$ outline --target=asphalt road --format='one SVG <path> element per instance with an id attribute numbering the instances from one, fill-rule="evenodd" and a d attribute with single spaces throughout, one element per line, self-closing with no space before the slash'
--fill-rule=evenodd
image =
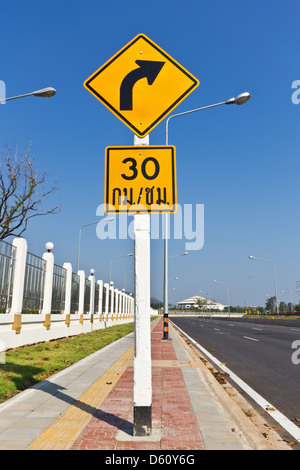
<path id="1" fill-rule="evenodd" d="M 295 358 L 300 360 L 300 328 L 239 322 L 229 319 L 205 319 L 198 317 L 181 318 L 173 316 L 171 321 L 184 331 L 211 354 L 215 356 L 219 361 L 226 363 L 227 367 L 252 388 L 274 406 L 289 419 L 300 418 L 300 364 L 294 364 L 292 360 L 293 353 Z M 292 348 L 293 342 L 298 340 L 299 344 L 296 349 Z"/>

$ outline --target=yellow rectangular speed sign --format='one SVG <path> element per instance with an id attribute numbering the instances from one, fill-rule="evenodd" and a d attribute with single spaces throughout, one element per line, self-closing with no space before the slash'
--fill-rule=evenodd
<path id="1" fill-rule="evenodd" d="M 127 147 L 107 147 L 105 157 L 105 195 L 104 200 L 106 213 L 175 213 L 177 201 L 176 182 L 176 167 L 175 146 L 129 146 Z"/>

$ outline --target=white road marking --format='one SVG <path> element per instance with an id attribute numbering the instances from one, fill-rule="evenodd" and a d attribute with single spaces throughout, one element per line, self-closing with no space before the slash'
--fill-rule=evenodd
<path id="1" fill-rule="evenodd" d="M 230 378 L 252 398 L 260 406 L 285 429 L 289 433 L 300 443 L 300 428 L 290 421 L 287 417 L 277 410 L 272 404 L 268 403 L 265 399 L 249 386 L 228 368 L 224 365 L 210 353 L 182 330 L 178 326 L 171 322 L 173 326 L 174 326 L 213 362 L 217 365 L 220 369 L 229 374 Z"/>
<path id="2" fill-rule="evenodd" d="M 243 336 L 243 338 L 248 339 L 254 341 L 260 341 L 257 339 L 246 336 Z"/>

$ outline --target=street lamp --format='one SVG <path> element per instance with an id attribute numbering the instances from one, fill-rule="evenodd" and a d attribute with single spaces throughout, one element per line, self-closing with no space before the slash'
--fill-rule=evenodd
<path id="1" fill-rule="evenodd" d="M 186 251 L 185 252 L 175 255 L 170 256 L 169 259 L 172 258 L 174 258 L 180 256 L 185 256 L 189 253 Z"/>
<path id="2" fill-rule="evenodd" d="M 274 283 L 275 293 L 276 303 L 276 307 L 277 317 L 279 318 L 278 298 L 277 289 L 277 284 L 276 275 L 275 264 L 273 260 L 268 259 L 260 258 L 253 256 L 248 256 L 248 258 L 252 260 L 252 259 L 256 259 L 264 261 L 271 262 L 273 265 Z"/>
<path id="3" fill-rule="evenodd" d="M 51 97 L 55 95 L 56 94 L 56 90 L 55 89 L 51 87 L 47 87 L 47 88 L 42 89 L 29 93 L 16 96 L 8 98 L 2 99 L 1 98 L 0 103 L 8 101 L 25 97 L 29 96 L 46 97 Z"/>
<path id="4" fill-rule="evenodd" d="M 166 124 L 166 145 L 168 145 L 168 126 L 170 119 L 180 116 L 184 115 L 189 114 L 203 110 L 215 107 L 222 105 L 226 105 L 235 104 L 240 105 L 245 103 L 250 99 L 251 95 L 247 92 L 240 94 L 225 101 L 203 107 L 198 108 L 184 112 L 177 114 L 172 115 L 167 119 Z"/>
<path id="5" fill-rule="evenodd" d="M 215 107 L 222 105 L 230 105 L 232 104 L 241 105 L 245 103 L 249 100 L 251 96 L 249 92 L 245 92 L 240 94 L 225 101 L 203 107 L 172 115 L 166 120 L 166 145 L 168 145 L 168 128 L 170 119 L 181 116 L 193 113 L 199 111 Z M 168 224 L 169 226 L 168 219 L 169 214 L 166 213 L 164 218 L 165 222 L 165 229 L 164 252 L 164 326 L 168 321 Z M 168 332 L 164 327 L 164 333 L 163 340 L 168 339 Z"/>
<path id="6" fill-rule="evenodd" d="M 100 222 L 109 222 L 114 220 L 114 218 L 113 217 L 103 219 L 100 221 L 95 222 L 87 224 L 82 225 L 79 229 L 79 235 L 78 246 L 77 263 L 77 273 L 79 269 L 80 247 L 81 241 L 81 231 L 83 227 L 87 227 L 88 226 L 97 224 Z"/>
<path id="7" fill-rule="evenodd" d="M 227 289 L 227 293 L 228 307 L 229 317 L 230 315 L 230 309 L 229 294 L 229 284 L 225 282 L 221 281 L 214 280 L 213 282 L 216 283 L 220 283 L 226 285 Z"/>
<path id="8" fill-rule="evenodd" d="M 53 250 L 54 246 L 55 245 L 51 242 L 47 242 L 45 245 L 45 247 L 49 253 Z"/>
<path id="9" fill-rule="evenodd" d="M 129 253 L 129 254 L 122 255 L 112 258 L 111 257 L 110 264 L 110 283 L 111 281 L 111 277 L 112 265 L 112 261 L 116 259 L 128 256 L 133 256 L 133 253 Z"/>

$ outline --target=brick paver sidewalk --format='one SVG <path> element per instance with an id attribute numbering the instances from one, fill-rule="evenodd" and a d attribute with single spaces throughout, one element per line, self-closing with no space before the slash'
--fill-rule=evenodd
<path id="1" fill-rule="evenodd" d="M 176 360 L 172 341 L 161 341 L 163 334 L 162 320 L 160 320 L 152 332 L 151 337 L 152 358 L 153 362 L 152 371 L 152 437 L 134 439 L 132 435 L 133 419 L 133 367 L 129 366 L 117 383 L 114 388 L 74 443 L 71 449 L 78 450 L 203 450 L 204 446 L 180 368 L 169 366 L 168 361 Z M 128 440 L 124 439 L 124 435 L 128 435 Z"/>

